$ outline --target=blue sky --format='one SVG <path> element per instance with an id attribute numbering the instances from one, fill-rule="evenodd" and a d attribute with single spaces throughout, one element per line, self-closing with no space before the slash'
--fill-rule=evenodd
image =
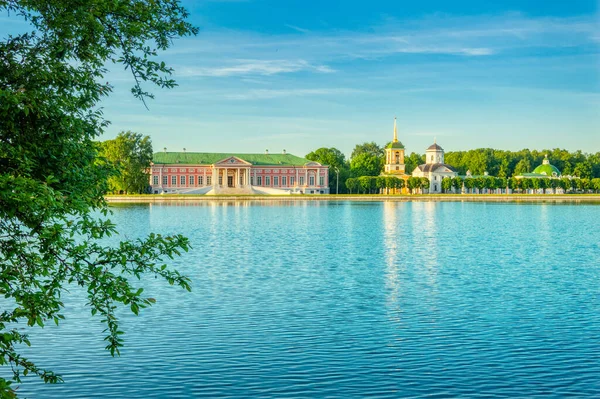
<path id="1" fill-rule="evenodd" d="M 108 79 L 115 84 L 115 93 L 105 104 L 105 115 L 113 123 L 102 138 L 112 138 L 120 130 L 134 130 L 151 136 L 156 151 L 166 147 L 171 151 L 242 152 L 287 151 L 301 156 L 319 147 L 336 147 L 349 155 L 354 145 L 366 141 L 386 142 L 391 140 L 394 116 L 398 117 L 399 137 L 409 151 L 422 152 L 435 138 L 447 151 L 485 147 L 516 150 L 523 148 L 563 148 L 593 152 L 600 151 L 600 21 L 598 1 L 430 1 L 412 2 L 390 1 L 205 0 L 183 2 L 191 13 L 191 21 L 201 29 L 197 37 L 177 40 L 175 46 L 161 57 L 175 68 L 179 87 L 169 91 L 154 90 L 158 98 L 149 103 L 149 112 L 128 93 L 131 78 L 124 71 L 113 71 Z"/>

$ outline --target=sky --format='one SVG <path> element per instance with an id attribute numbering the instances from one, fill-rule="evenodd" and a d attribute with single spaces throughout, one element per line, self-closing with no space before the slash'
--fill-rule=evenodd
<path id="1" fill-rule="evenodd" d="M 508 150 L 558 148 L 588 152 L 600 152 L 600 1 L 480 0 L 431 1 L 363 0 L 206 0 L 182 2 L 191 13 L 190 21 L 201 29 L 196 37 L 175 40 L 175 44 L 160 57 L 174 68 L 178 87 L 169 91 L 153 89 L 157 99 L 148 102 L 149 110 L 131 96 L 132 76 L 115 65 L 107 78 L 116 88 L 112 96 L 103 103 L 106 118 L 113 122 L 101 139 L 113 138 L 119 131 L 130 130 L 151 136 L 155 150 L 214 152 L 287 152 L 302 156 L 320 147 L 335 147 L 348 155 L 357 143 L 374 141 L 382 145 L 392 139 L 394 116 L 398 122 L 398 134 L 407 151 L 422 153 L 434 140 L 448 151 L 488 147 Z M 13 28 L 8 17 L 0 15 L 0 37 Z"/>

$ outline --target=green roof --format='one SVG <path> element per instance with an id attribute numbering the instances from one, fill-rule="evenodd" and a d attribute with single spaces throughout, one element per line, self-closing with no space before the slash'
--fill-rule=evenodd
<path id="1" fill-rule="evenodd" d="M 543 163 L 545 164 L 540 165 L 533 170 L 533 174 L 537 174 L 544 175 L 548 177 L 552 177 L 555 173 L 556 176 L 560 176 L 561 174 L 558 168 L 548 163 Z"/>
<path id="2" fill-rule="evenodd" d="M 254 154 L 232 153 L 211 153 L 189 152 L 158 152 L 153 154 L 153 160 L 154 164 L 197 164 L 210 165 L 233 156 L 241 159 L 254 165 L 275 165 L 302 166 L 311 161 L 291 154 Z"/>
<path id="3" fill-rule="evenodd" d="M 403 144 L 399 141 L 395 142 L 392 142 L 387 145 L 386 148 L 390 148 L 394 149 L 395 148 L 400 149 L 404 149 L 405 148 Z"/>

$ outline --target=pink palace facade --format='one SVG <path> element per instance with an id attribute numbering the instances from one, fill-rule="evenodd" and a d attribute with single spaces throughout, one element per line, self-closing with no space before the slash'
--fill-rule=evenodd
<path id="1" fill-rule="evenodd" d="M 152 193 L 157 194 L 168 193 L 217 195 L 218 194 L 329 194 L 328 166 L 284 152 L 280 154 L 238 154 L 183 152 L 163 152 L 154 154 L 151 166 L 150 183 Z"/>

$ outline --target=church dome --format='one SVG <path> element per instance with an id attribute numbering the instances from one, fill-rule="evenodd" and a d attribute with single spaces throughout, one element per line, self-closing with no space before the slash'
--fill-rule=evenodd
<path id="1" fill-rule="evenodd" d="M 551 164 L 550 164 L 548 159 L 546 154 L 546 156 L 542 164 L 537 167 L 533 170 L 533 173 L 538 174 L 545 175 L 549 177 L 553 177 L 553 176 L 557 177 L 562 175 L 558 168 Z"/>
<path id="2" fill-rule="evenodd" d="M 433 143 L 429 148 L 428 146 L 427 151 L 433 151 L 431 150 L 438 151 L 443 151 L 442 147 L 440 146 L 436 143 Z"/>

